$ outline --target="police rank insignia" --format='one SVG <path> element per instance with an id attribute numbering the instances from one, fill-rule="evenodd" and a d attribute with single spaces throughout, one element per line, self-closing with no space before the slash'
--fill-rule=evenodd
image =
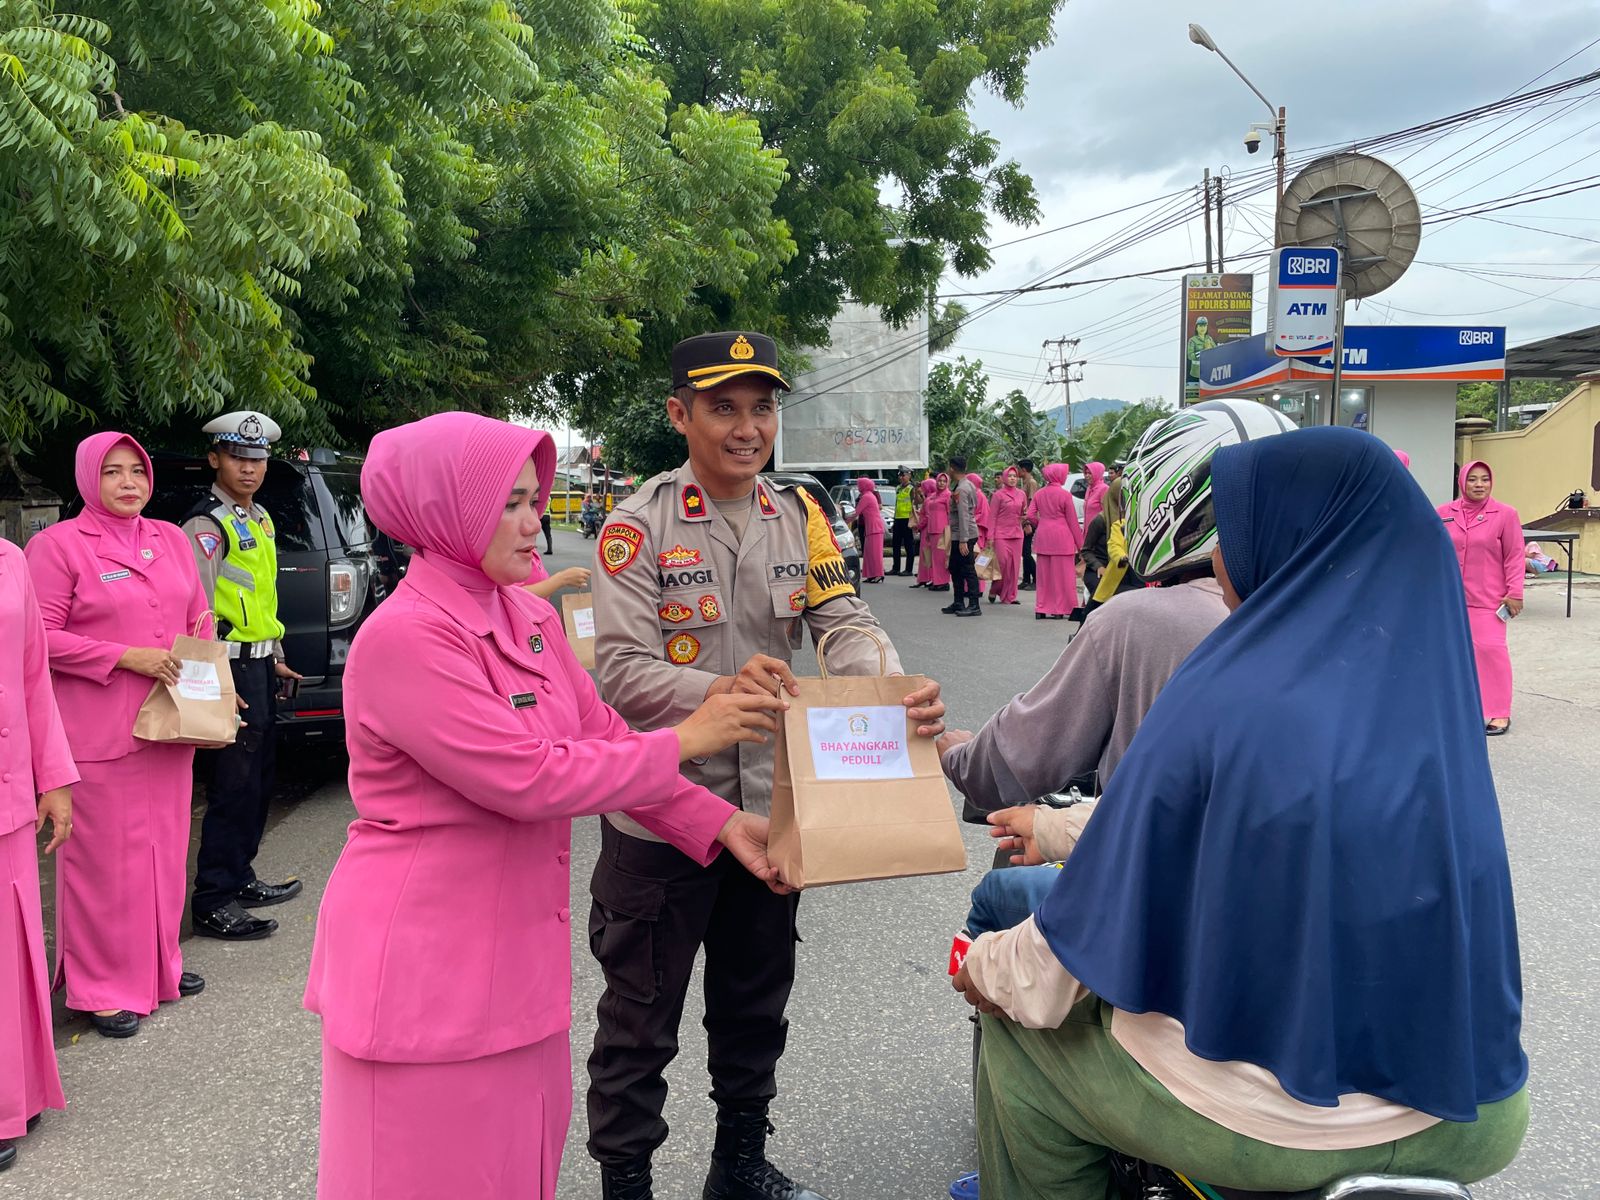
<path id="1" fill-rule="evenodd" d="M 711 595 L 704 595 L 699 600 L 699 609 L 702 616 L 707 622 L 713 622 L 719 619 L 721 615 L 720 608 L 715 597 Z"/>
<path id="2" fill-rule="evenodd" d="M 806 603 L 806 588 L 800 588 L 790 594 L 789 599 L 789 605 L 792 611 L 797 612 L 805 611 Z"/>
<path id="3" fill-rule="evenodd" d="M 765 517 L 774 517 L 778 515 L 777 509 L 764 487 L 758 482 L 756 489 L 756 495 L 760 513 Z"/>
<path id="4" fill-rule="evenodd" d="M 684 487 L 681 494 L 682 515 L 684 520 L 697 520 L 706 519 L 708 515 L 702 491 L 697 485 L 689 484 Z"/>
<path id="5" fill-rule="evenodd" d="M 667 644 L 667 654 L 670 661 L 678 665 L 692 664 L 698 657 L 702 646 L 697 638 L 687 633 L 682 633 L 672 638 Z"/>
<path id="6" fill-rule="evenodd" d="M 673 624 L 677 624 L 690 619 L 694 616 L 694 611 L 686 606 L 676 601 L 672 601 L 660 608 L 659 613 L 660 618 Z"/>
<path id="7" fill-rule="evenodd" d="M 542 653 L 543 649 L 543 639 L 541 634 L 535 634 L 530 636 L 529 640 L 530 650 L 534 653 Z"/>
<path id="8" fill-rule="evenodd" d="M 702 553 L 698 550 L 688 549 L 678 543 L 669 550 L 658 554 L 658 564 L 662 569 L 683 568 L 700 565 L 702 561 Z"/>
<path id="9" fill-rule="evenodd" d="M 632 563 L 638 552 L 642 541 L 642 534 L 632 527 L 620 524 L 614 524 L 606 527 L 601 536 L 599 548 L 599 557 L 608 574 L 615 575 Z"/>

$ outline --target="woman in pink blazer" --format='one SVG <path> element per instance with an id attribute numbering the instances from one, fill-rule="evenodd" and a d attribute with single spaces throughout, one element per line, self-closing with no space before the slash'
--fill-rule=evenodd
<path id="1" fill-rule="evenodd" d="M 678 728 L 635 734 L 602 702 L 565 640 L 560 614 L 524 589 L 555 468 L 555 447 L 548 434 L 466 413 L 444 413 L 376 435 L 362 471 L 362 495 L 375 525 L 416 549 L 405 578 L 354 639 L 344 676 L 350 789 L 357 813 L 321 904 L 304 1004 L 323 1018 L 323 1076 L 319 1196 L 341 1200 L 458 1197 L 553 1198 L 570 1111 L 570 821 L 575 816 L 621 809 L 704 865 L 726 844 L 758 875 L 780 888 L 765 859 L 766 820 L 743 813 L 677 774 L 680 761 L 776 732 L 776 697 L 717 696 Z"/>
<path id="2" fill-rule="evenodd" d="M 52 1037 L 50 1000 L 39 896 L 36 835 L 48 819 L 53 835 L 44 852 L 53 853 L 71 834 L 71 787 L 78 777 L 51 687 L 46 634 L 22 550 L 0 538 L 0 1171 L 12 1166 L 18 1154 L 11 1142 L 32 1128 L 45 1107 L 65 1108 Z"/>
<path id="3" fill-rule="evenodd" d="M 924 481 L 924 503 L 922 512 L 921 545 L 922 549 L 919 572 L 919 584 L 931 591 L 948 591 L 950 587 L 949 554 L 948 547 L 941 548 L 940 543 L 949 528 L 952 496 L 949 476 L 942 472 L 932 481 Z"/>
<path id="4" fill-rule="evenodd" d="M 1106 467 L 1098 461 L 1091 461 L 1085 467 L 1087 482 L 1083 519 L 1085 529 L 1103 509 L 1105 497 L 1109 486 L 1105 479 Z"/>
<path id="5" fill-rule="evenodd" d="M 1073 498 L 1065 485 L 1069 475 L 1069 466 L 1054 462 L 1043 469 L 1045 484 L 1036 490 L 1028 509 L 1028 520 L 1034 525 L 1033 552 L 1037 561 L 1036 619 L 1064 619 L 1076 608 L 1077 592 L 1075 557 L 1083 543 L 1083 530 L 1079 524 Z"/>
<path id="6" fill-rule="evenodd" d="M 1020 477 L 1016 467 L 1010 467 L 1002 474 L 1002 485 L 995 493 L 990 503 L 991 518 L 997 562 L 1002 576 L 990 584 L 989 603 L 1018 604 L 1018 586 L 1022 564 L 1023 520 L 1028 501 L 1018 482 Z"/>
<path id="7" fill-rule="evenodd" d="M 154 481 L 149 457 L 134 438 L 104 431 L 79 443 L 75 478 L 85 507 L 76 517 L 47 528 L 28 542 L 27 555 L 46 628 L 56 692 L 81 778 L 75 797 L 76 836 L 61 852 L 57 873 L 57 934 L 55 987 L 65 983 L 67 1007 L 88 1013 L 102 1035 L 128 1038 L 161 1002 L 199 993 L 205 981 L 182 970 L 179 934 L 184 905 L 192 800 L 193 747 L 140 742 L 132 734 L 137 713 L 156 680 L 175 684 L 180 669 L 170 649 L 179 634 L 210 635 L 207 603 L 187 540 L 177 526 L 141 517 Z"/>
<path id="8" fill-rule="evenodd" d="M 875 482 L 867 477 L 857 478 L 857 498 L 854 520 L 861 545 L 862 583 L 881 583 L 884 579 L 884 540 L 885 526 Z"/>
<path id="9" fill-rule="evenodd" d="M 986 548 L 992 543 L 993 533 L 989 498 L 984 490 L 982 474 L 970 472 L 966 477 L 973 486 L 976 494 L 975 519 L 979 529 L 978 549 Z"/>
<path id="10" fill-rule="evenodd" d="M 1523 609 L 1525 542 L 1516 510 L 1491 498 L 1493 475 L 1485 462 L 1473 461 L 1461 468 L 1458 499 L 1437 508 L 1455 547 L 1462 573 L 1487 735 L 1502 735 L 1509 729 L 1512 694 L 1512 671 L 1507 642 L 1507 626 Z M 1503 606 L 1508 615 L 1503 619 L 1498 615 Z"/>

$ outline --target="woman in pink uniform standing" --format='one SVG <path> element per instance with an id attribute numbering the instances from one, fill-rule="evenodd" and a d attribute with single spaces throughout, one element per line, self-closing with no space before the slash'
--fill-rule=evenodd
<path id="1" fill-rule="evenodd" d="M 949 528 L 952 493 L 948 474 L 940 472 L 929 489 L 929 481 L 924 481 L 925 496 L 922 520 L 921 542 L 923 549 L 924 568 L 919 575 L 919 583 L 931 591 L 948 591 L 951 583 L 948 558 L 949 552 L 945 537 Z"/>
<path id="2" fill-rule="evenodd" d="M 857 499 L 854 521 L 861 544 L 862 567 L 861 571 L 863 583 L 880 583 L 884 581 L 884 539 L 885 527 L 875 482 L 865 476 L 857 479 Z"/>
<path id="3" fill-rule="evenodd" d="M 969 472 L 967 479 L 973 485 L 976 495 L 976 509 L 975 516 L 979 531 L 978 549 L 985 549 L 993 543 L 992 517 L 989 497 L 984 490 L 982 474 Z"/>
<path id="4" fill-rule="evenodd" d="M 991 518 L 997 562 L 1002 576 L 990 584 L 989 603 L 1018 604 L 1017 594 L 1022 563 L 1023 519 L 1028 499 L 1019 485 L 1019 473 L 1015 467 L 1010 467 L 1002 474 L 1002 485 L 991 500 Z"/>
<path id="5" fill-rule="evenodd" d="M 36 835 L 48 819 L 53 834 L 44 851 L 52 854 L 71 834 L 71 786 L 78 778 L 50 682 L 46 634 L 22 550 L 0 538 L 0 1171 L 11 1167 L 18 1154 L 11 1142 L 32 1128 L 45 1107 L 62 1109 L 64 1102 L 53 1043 L 48 979 L 41 917 Z"/>
<path id="6" fill-rule="evenodd" d="M 1070 471 L 1066 464 L 1052 463 L 1044 468 L 1045 485 L 1036 490 L 1028 510 L 1028 518 L 1034 526 L 1033 551 L 1037 562 L 1036 619 L 1064 619 L 1076 608 L 1077 592 L 1075 557 L 1083 543 L 1083 535 L 1072 496 L 1065 486 Z"/>
<path id="7" fill-rule="evenodd" d="M 1087 463 L 1085 470 L 1088 482 L 1085 497 L 1083 523 L 1085 529 L 1103 509 L 1104 499 L 1109 486 L 1105 480 L 1106 468 L 1102 463 L 1096 461 Z"/>
<path id="8" fill-rule="evenodd" d="M 47 528 L 28 542 L 27 555 L 46 629 L 56 692 L 81 778 L 75 797 L 76 835 L 60 854 L 57 875 L 57 988 L 64 982 L 68 1008 L 89 1013 L 96 1029 L 106 1037 L 130 1038 L 158 1004 L 202 991 L 204 979 L 183 971 L 179 935 L 186 893 L 194 747 L 137 741 L 131 731 L 154 680 L 176 684 L 180 667 L 170 648 L 179 634 L 209 635 L 208 607 L 187 537 L 174 525 L 141 517 L 154 481 L 150 459 L 134 438 L 104 431 L 79 443 L 75 479 L 85 507 L 76 517 Z"/>
<path id="9" fill-rule="evenodd" d="M 524 590 L 555 468 L 556 449 L 548 434 L 466 413 L 444 413 L 376 435 L 362 471 L 362 496 L 377 527 L 417 549 L 402 585 L 360 629 L 344 672 L 350 791 L 358 814 L 322 901 L 305 1000 L 323 1023 L 323 1085 L 318 1195 L 326 1200 L 436 1198 L 551 1200 L 570 1114 L 570 823 L 574 816 L 622 809 L 700 863 L 708 863 L 726 844 L 759 876 L 780 888 L 765 858 L 766 820 L 743 813 L 677 774 L 680 762 L 775 732 L 782 701 L 770 696 L 715 696 L 678 728 L 635 734 L 601 700 L 568 646 L 559 613 Z"/>
<path id="10" fill-rule="evenodd" d="M 1525 543 L 1517 510 L 1491 498 L 1493 475 L 1486 462 L 1476 461 L 1465 464 L 1459 476 L 1459 498 L 1437 508 L 1454 546 L 1462 572 L 1487 736 L 1503 735 L 1511 727 L 1512 671 L 1507 642 L 1507 624 L 1523 610 Z"/>

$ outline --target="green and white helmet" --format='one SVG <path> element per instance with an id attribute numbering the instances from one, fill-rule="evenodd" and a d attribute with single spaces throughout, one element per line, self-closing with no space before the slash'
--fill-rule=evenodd
<path id="1" fill-rule="evenodd" d="M 1127 508 L 1126 529 L 1131 569 L 1147 580 L 1157 580 L 1206 563 L 1217 542 L 1211 487 L 1211 461 L 1216 449 L 1297 428 L 1285 415 L 1263 403 L 1239 398 L 1199 402 L 1150 427 L 1131 451 L 1124 479 Z"/>

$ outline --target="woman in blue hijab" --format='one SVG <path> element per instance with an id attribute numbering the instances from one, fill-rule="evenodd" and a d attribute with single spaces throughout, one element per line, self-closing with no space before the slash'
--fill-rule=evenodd
<path id="1" fill-rule="evenodd" d="M 1213 559 L 1232 613 L 1175 674 L 1153 706 L 1057 884 L 1030 922 L 975 942 L 956 985 L 986 1013 L 978 1098 L 984 1200 L 1104 1200 L 1109 1147 L 1229 1188 L 1314 1189 L 1351 1172 L 1387 1171 L 1475 1181 L 1509 1164 L 1525 1132 L 1527 1062 L 1520 1045 L 1521 985 L 1509 866 L 1478 710 L 1468 623 L 1451 547 L 1425 497 L 1384 444 L 1360 431 L 1325 427 L 1219 449 L 1210 480 L 1220 546 Z"/>

